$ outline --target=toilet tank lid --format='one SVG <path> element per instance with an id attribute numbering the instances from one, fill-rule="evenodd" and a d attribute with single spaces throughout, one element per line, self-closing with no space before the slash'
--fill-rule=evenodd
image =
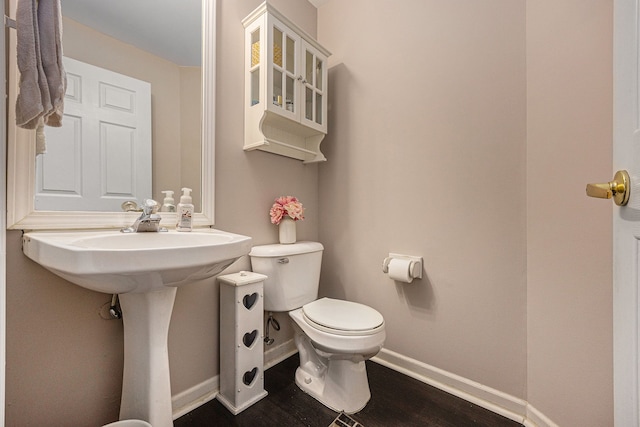
<path id="1" fill-rule="evenodd" d="M 288 256 L 307 253 L 317 252 L 323 250 L 323 245 L 318 242 L 303 241 L 292 244 L 275 244 L 254 246 L 249 254 L 250 257 L 275 257 Z"/>

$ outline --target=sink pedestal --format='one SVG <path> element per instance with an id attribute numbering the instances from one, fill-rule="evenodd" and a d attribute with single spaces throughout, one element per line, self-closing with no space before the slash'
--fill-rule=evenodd
<path id="1" fill-rule="evenodd" d="M 127 293 L 119 295 L 124 328 L 124 362 L 123 383 L 120 414 L 120 419 L 139 419 L 147 421 L 154 427 L 173 427 L 168 350 L 168 331 L 177 288 L 173 287 L 164 287 L 159 289 L 142 293 Z"/>

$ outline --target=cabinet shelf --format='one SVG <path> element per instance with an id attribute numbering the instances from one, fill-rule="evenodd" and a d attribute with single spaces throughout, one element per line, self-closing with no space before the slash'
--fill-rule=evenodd
<path id="1" fill-rule="evenodd" d="M 320 144 L 327 132 L 327 59 L 330 53 L 296 25 L 281 14 L 266 1 L 243 20 L 245 31 L 245 123 L 244 150 L 249 151 L 257 149 L 300 160 L 306 163 L 325 161 L 325 157 L 320 150 Z"/>
<path id="2" fill-rule="evenodd" d="M 257 137 L 254 141 L 247 138 L 247 129 L 245 129 L 245 141 L 244 150 L 249 151 L 257 149 L 304 161 L 306 163 L 325 161 L 326 159 L 320 150 L 320 144 L 325 134 L 290 120 L 265 109 L 257 127 L 257 132 L 253 132 Z"/>

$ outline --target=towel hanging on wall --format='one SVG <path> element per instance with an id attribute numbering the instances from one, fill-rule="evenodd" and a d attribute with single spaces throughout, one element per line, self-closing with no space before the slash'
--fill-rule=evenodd
<path id="1" fill-rule="evenodd" d="M 20 89 L 16 104 L 16 125 L 26 129 L 36 129 L 36 154 L 46 153 L 43 125 L 58 127 L 62 125 L 62 120 L 66 87 L 66 75 L 62 62 L 62 20 L 60 0 L 18 0 L 16 16 L 17 36 L 17 61 L 20 74 Z"/>

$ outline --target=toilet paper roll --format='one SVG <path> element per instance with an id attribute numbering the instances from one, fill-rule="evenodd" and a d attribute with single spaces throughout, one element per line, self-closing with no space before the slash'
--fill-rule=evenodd
<path id="1" fill-rule="evenodd" d="M 394 280 L 407 283 L 411 283 L 413 279 L 411 273 L 412 261 L 407 259 L 402 259 L 394 258 L 389 262 L 388 273 L 390 278 Z"/>

